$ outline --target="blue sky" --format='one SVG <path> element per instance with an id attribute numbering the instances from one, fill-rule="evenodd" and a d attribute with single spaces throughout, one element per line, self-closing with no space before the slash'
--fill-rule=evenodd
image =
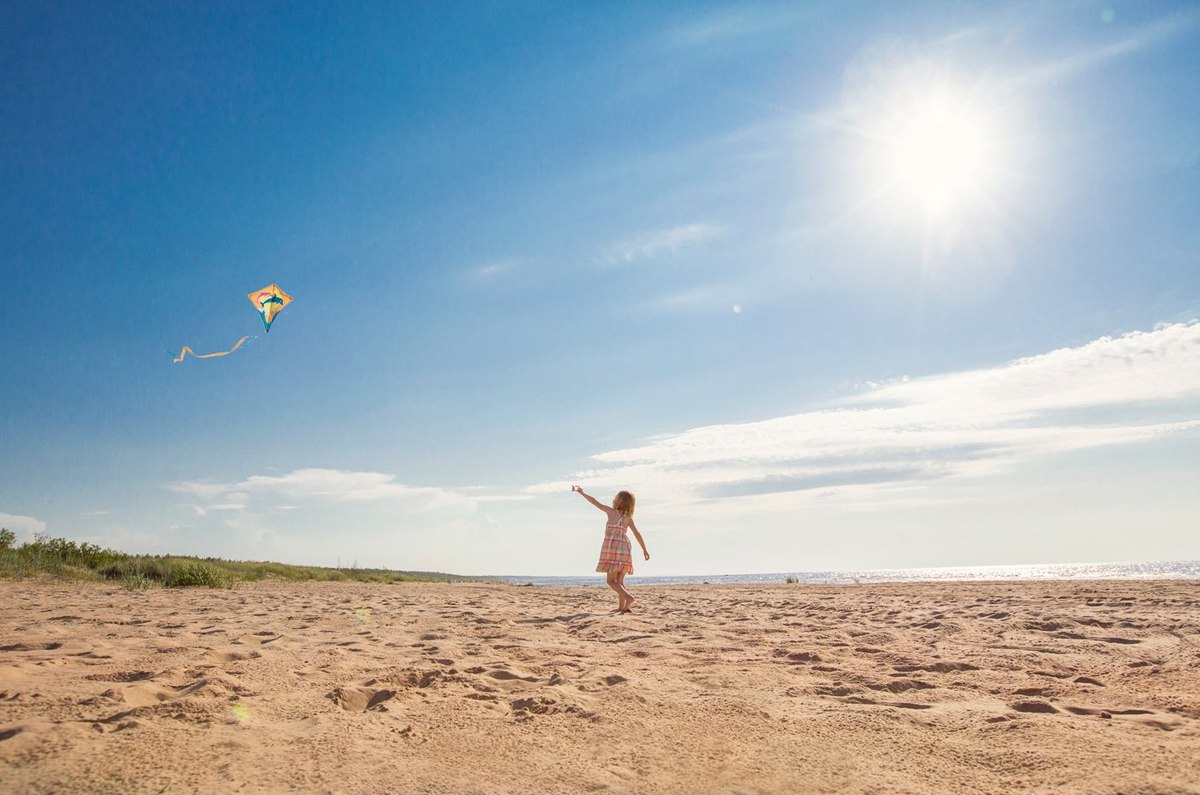
<path id="1" fill-rule="evenodd" d="M 478 573 L 581 574 L 595 566 L 603 518 L 568 490 L 577 481 L 601 498 L 631 488 L 653 560 L 638 572 L 664 574 L 1200 558 L 1200 267 L 1200 10 L 1190 3 L 691 3 L 8 4 L 0 16 L 0 522 L 26 539 L 37 531 L 135 551 Z M 266 335 L 245 294 L 274 281 L 296 298 Z M 226 350 L 245 334 L 250 341 L 227 357 L 171 363 L 184 344 L 202 353 Z"/>

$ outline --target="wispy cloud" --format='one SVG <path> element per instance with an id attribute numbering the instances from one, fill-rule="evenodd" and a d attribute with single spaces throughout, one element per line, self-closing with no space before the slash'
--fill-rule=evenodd
<path id="1" fill-rule="evenodd" d="M 525 264 L 526 260 L 515 257 L 509 257 L 490 260 L 476 265 L 465 271 L 462 278 L 467 284 L 480 284 L 492 281 L 511 272 Z"/>
<path id="2" fill-rule="evenodd" d="M 1071 51 L 1054 59 L 1039 63 L 1018 74 L 1017 81 L 1037 84 L 1050 82 L 1102 66 L 1111 61 L 1152 48 L 1200 24 L 1200 13 L 1194 12 L 1149 23 L 1122 38 L 1109 42 Z"/>
<path id="3" fill-rule="evenodd" d="M 908 379 L 873 388 L 830 407 L 757 422 L 707 426 L 657 438 L 639 446 L 595 454 L 596 466 L 571 478 L 601 488 L 633 487 L 658 494 L 673 495 L 672 503 L 699 505 L 713 498 L 743 497 L 747 500 L 786 493 L 799 500 L 817 494 L 824 498 L 921 487 L 939 479 L 980 477 L 1010 470 L 1039 457 L 1112 445 L 1133 444 L 1200 428 L 1200 323 L 1192 322 L 1097 341 L 979 370 Z M 530 493 L 546 493 L 566 489 L 568 481 L 532 485 Z"/>
<path id="4" fill-rule="evenodd" d="M 795 9 L 771 10 L 746 6 L 741 8 L 725 7 L 718 11 L 693 18 L 674 27 L 667 32 L 665 39 L 667 44 L 674 47 L 707 47 L 734 40 L 745 39 L 788 30 L 795 26 L 800 16 Z"/>
<path id="5" fill-rule="evenodd" d="M 319 468 L 308 468 L 281 475 L 255 475 L 233 483 L 218 483 L 203 481 L 186 481 L 169 484 L 167 488 L 176 493 L 191 495 L 208 504 L 201 506 L 191 506 L 201 517 L 206 510 L 236 511 L 245 507 L 250 500 L 277 499 L 288 501 L 287 508 L 294 508 L 293 501 L 314 501 L 328 503 L 351 503 L 389 501 L 402 502 L 419 509 L 472 505 L 477 499 L 458 491 L 435 487 L 412 486 L 397 482 L 394 476 L 385 473 L 353 471 Z"/>
<path id="6" fill-rule="evenodd" d="M 703 243 L 721 236 L 726 232 L 724 227 L 708 223 L 690 223 L 669 228 L 652 231 L 618 243 L 609 248 L 605 260 L 610 264 L 627 264 L 659 257 L 676 255 L 683 249 Z"/>
<path id="7" fill-rule="evenodd" d="M 671 293 L 661 297 L 649 300 L 641 304 L 641 310 L 663 310 L 667 311 L 697 309 L 709 309 L 718 305 L 729 306 L 728 294 L 716 285 L 704 285 Z"/>

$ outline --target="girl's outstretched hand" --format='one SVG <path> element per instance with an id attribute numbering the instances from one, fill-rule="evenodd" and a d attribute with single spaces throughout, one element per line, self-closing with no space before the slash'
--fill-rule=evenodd
<path id="1" fill-rule="evenodd" d="M 646 561 L 650 560 L 650 556 L 649 552 L 644 550 L 644 557 Z"/>
<path id="2" fill-rule="evenodd" d="M 572 491 L 574 492 L 583 493 L 583 490 L 581 486 L 577 485 L 573 485 L 572 487 Z"/>

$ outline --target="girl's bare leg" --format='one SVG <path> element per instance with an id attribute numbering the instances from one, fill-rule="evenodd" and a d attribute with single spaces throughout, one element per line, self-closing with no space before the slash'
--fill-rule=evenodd
<path id="1" fill-rule="evenodd" d="M 617 572 L 610 571 L 607 575 L 607 585 L 617 593 L 619 600 L 618 612 L 624 612 L 626 606 L 625 595 L 627 593 L 621 584 L 620 579 L 621 575 Z"/>
<path id="2" fill-rule="evenodd" d="M 618 592 L 621 597 L 621 605 L 620 609 L 623 613 L 629 611 L 635 599 L 629 591 L 625 588 L 624 581 L 627 572 L 617 572 L 617 582 Z"/>

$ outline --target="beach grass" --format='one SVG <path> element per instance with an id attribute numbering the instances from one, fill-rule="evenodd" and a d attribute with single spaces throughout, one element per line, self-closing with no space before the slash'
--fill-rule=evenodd
<path id="1" fill-rule="evenodd" d="M 36 578 L 69 581 L 106 581 L 120 583 L 135 589 L 158 587 L 230 587 L 237 583 L 268 580 L 285 581 L 329 581 L 383 583 L 444 581 L 466 579 L 459 576 L 435 572 L 402 571 L 378 568 L 301 566 L 261 561 L 239 561 L 171 555 L 136 555 L 105 548 L 89 543 L 38 535 L 31 541 L 16 545 L 14 533 L 0 528 L 0 578 L 15 579 Z"/>

